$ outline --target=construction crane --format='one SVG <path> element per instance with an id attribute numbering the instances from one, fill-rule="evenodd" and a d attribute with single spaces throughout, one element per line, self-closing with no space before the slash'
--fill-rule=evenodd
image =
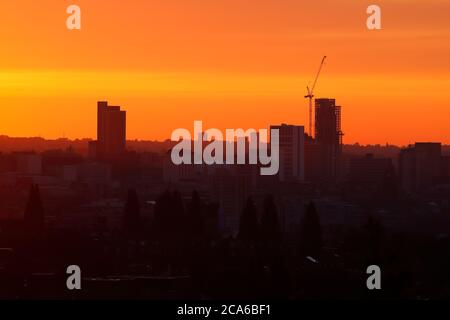
<path id="1" fill-rule="evenodd" d="M 309 98 L 309 134 L 312 138 L 312 107 L 312 102 L 314 95 L 314 90 L 318 79 L 324 64 L 327 57 L 328 56 L 324 56 L 322 60 L 318 71 L 312 86 L 311 89 L 308 84 L 307 89 L 307 94 L 305 97 L 305 98 Z"/>

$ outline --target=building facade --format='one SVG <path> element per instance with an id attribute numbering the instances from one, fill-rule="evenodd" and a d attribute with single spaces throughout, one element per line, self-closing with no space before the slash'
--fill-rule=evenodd
<path id="1" fill-rule="evenodd" d="M 304 126 L 299 126 L 283 124 L 278 126 L 271 126 L 270 130 L 279 129 L 279 180 L 283 182 L 292 181 L 303 182 L 305 177 L 305 137 Z"/>
<path id="2" fill-rule="evenodd" d="M 97 158 L 107 160 L 116 158 L 120 156 L 125 152 L 126 140 L 126 111 L 121 110 L 119 106 L 109 106 L 106 101 L 99 101 L 97 108 L 97 141 L 94 147 Z"/>
<path id="3" fill-rule="evenodd" d="M 413 145 L 401 150 L 399 157 L 399 165 L 400 185 L 403 192 L 407 193 L 411 193 L 425 189 L 439 182 L 442 176 L 442 164 L 441 143 L 423 142 L 425 143 L 416 143 Z"/>
<path id="4" fill-rule="evenodd" d="M 320 147 L 319 165 L 322 173 L 321 178 L 324 182 L 334 182 L 339 178 L 341 165 L 342 143 L 341 116 L 341 107 L 336 105 L 335 99 L 322 98 L 322 99 L 315 99 L 315 139 Z"/>

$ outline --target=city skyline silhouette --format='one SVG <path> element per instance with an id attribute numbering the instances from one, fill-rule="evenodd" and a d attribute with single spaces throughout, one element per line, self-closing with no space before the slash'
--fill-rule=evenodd
<path id="1" fill-rule="evenodd" d="M 201 120 L 211 127 L 267 127 L 271 124 L 286 122 L 300 125 L 308 123 L 308 105 L 304 98 L 307 85 L 311 85 L 321 56 L 329 56 L 316 89 L 316 97 L 336 97 L 345 108 L 346 143 L 406 145 L 415 141 L 440 141 L 450 145 L 450 130 L 446 123 L 450 98 L 448 91 L 450 66 L 447 57 L 450 49 L 447 39 L 450 29 L 446 15 L 449 4 L 430 0 L 425 7 L 418 0 L 405 6 L 404 1 L 381 1 L 383 30 L 369 31 L 366 27 L 366 4 L 346 1 L 338 6 L 328 3 L 325 10 L 323 4 L 304 1 L 277 3 L 273 1 L 242 3 L 221 0 L 207 4 L 201 1 L 187 5 L 179 0 L 112 4 L 106 1 L 80 3 L 84 28 L 71 32 L 65 27 L 66 9 L 47 0 L 35 4 L 31 0 L 18 3 L 9 0 L 2 3 L 0 25 L 9 35 L 2 38 L 3 49 L 0 53 L 0 132 L 12 136 L 41 136 L 53 139 L 64 136 L 71 138 L 95 138 L 94 116 L 91 106 L 96 100 L 108 100 L 130 110 L 129 139 L 165 140 L 174 128 L 186 127 L 195 120 Z"/>
<path id="2" fill-rule="evenodd" d="M 162 0 L 106 1 L 2 0 L 0 6 L 0 235 L 0 300 L 121 300 L 174 301 L 179 316 L 195 311 L 192 303 L 241 302 L 263 303 L 266 314 L 277 302 L 292 303 L 302 313 L 301 301 L 410 301 L 450 299 L 450 133 L 450 18 L 450 2 L 441 0 L 378 0 L 373 4 L 351 0 L 322 1 L 290 0 Z M 199 307 L 198 312 L 219 312 Z"/>

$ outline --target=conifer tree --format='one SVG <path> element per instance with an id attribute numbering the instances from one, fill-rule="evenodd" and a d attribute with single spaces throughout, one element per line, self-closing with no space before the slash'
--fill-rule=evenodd
<path id="1" fill-rule="evenodd" d="M 247 200 L 246 204 L 241 216 L 240 221 L 238 238 L 245 243 L 256 243 L 259 235 L 257 213 L 256 207 L 251 197 L 250 196 Z"/>
<path id="2" fill-rule="evenodd" d="M 316 257 L 320 254 L 322 247 L 322 235 L 320 221 L 316 208 L 313 202 L 310 202 L 306 207 L 305 215 L 301 224 L 300 243 L 301 254 L 304 256 L 309 256 Z"/>
<path id="3" fill-rule="evenodd" d="M 124 209 L 123 226 L 126 232 L 131 234 L 135 234 L 139 230 L 141 225 L 140 206 L 138 195 L 135 189 L 130 189 L 128 192 L 128 197 Z"/>
<path id="4" fill-rule="evenodd" d="M 261 219 L 261 235 L 263 242 L 269 246 L 273 247 L 279 245 L 280 240 L 281 236 L 280 225 L 279 223 L 277 209 L 272 195 L 267 195 L 264 200 L 264 206 L 263 213 Z"/>

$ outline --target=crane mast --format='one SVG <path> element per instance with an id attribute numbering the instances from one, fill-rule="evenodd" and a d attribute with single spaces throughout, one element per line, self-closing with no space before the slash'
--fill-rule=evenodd
<path id="1" fill-rule="evenodd" d="M 311 88 L 310 88 L 308 84 L 307 89 L 307 95 L 304 97 L 309 99 L 309 134 L 312 138 L 313 133 L 312 126 L 312 111 L 313 107 L 312 105 L 312 101 L 314 97 L 314 90 L 316 86 L 319 76 L 321 72 L 327 56 L 324 56 L 319 67 L 319 69 L 316 75 L 315 79 Z"/>

